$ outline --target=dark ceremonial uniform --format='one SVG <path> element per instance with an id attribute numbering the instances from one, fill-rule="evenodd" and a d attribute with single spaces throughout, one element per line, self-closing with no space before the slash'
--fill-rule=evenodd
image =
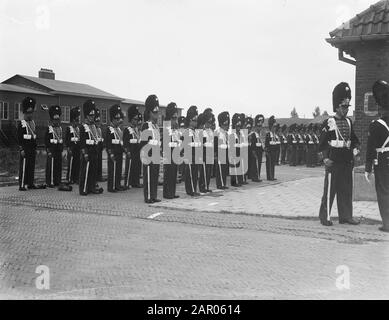
<path id="1" fill-rule="evenodd" d="M 45 144 L 48 156 L 47 155 L 46 170 L 46 184 L 50 187 L 59 186 L 61 182 L 62 168 L 62 162 L 63 140 L 62 130 L 61 126 L 56 127 L 52 125 L 49 125 L 46 131 L 45 136 Z M 51 154 L 51 156 L 48 155 Z"/>
<path id="2" fill-rule="evenodd" d="M 389 231 L 389 116 L 384 117 L 371 123 L 369 129 L 369 134 L 367 147 L 365 171 L 371 173 L 374 165 L 375 184 L 379 209 L 383 224 L 383 228 Z"/>
<path id="3" fill-rule="evenodd" d="M 240 165 L 242 164 L 237 160 L 236 160 L 229 158 L 231 159 L 230 163 L 231 181 L 231 186 L 240 187 L 242 186 L 243 182 L 243 175 L 239 174 L 239 170 L 241 170 Z M 231 134 L 232 138 L 228 139 L 231 144 L 229 146 L 229 151 L 231 151 L 235 149 L 235 153 L 236 157 L 240 157 L 241 149 L 241 139 L 240 132 L 235 132 Z"/>
<path id="4" fill-rule="evenodd" d="M 154 202 L 157 198 L 158 180 L 160 167 L 160 163 L 151 161 L 148 165 L 144 164 L 143 167 L 143 176 L 144 198 L 146 203 L 150 203 Z M 146 132 L 149 136 L 148 141 L 141 141 L 141 149 L 147 144 L 151 146 L 153 150 L 154 154 L 160 154 L 161 141 L 159 128 L 157 124 L 154 124 L 150 121 L 143 123 L 142 132 Z M 152 151 L 150 149 L 148 154 L 151 160 Z"/>
<path id="5" fill-rule="evenodd" d="M 374 165 L 375 185 L 379 209 L 383 225 L 380 229 L 382 231 L 389 232 L 389 115 L 387 113 L 383 116 L 370 124 L 367 147 L 365 171 L 371 174 Z M 389 108 L 389 85 L 386 81 L 380 80 L 373 85 L 373 94 L 378 105 L 387 112 Z"/>
<path id="6" fill-rule="evenodd" d="M 224 189 L 228 188 L 227 185 L 227 176 L 229 171 L 228 164 L 228 135 L 226 131 L 222 128 L 218 128 L 215 132 L 214 141 L 215 152 L 216 164 L 216 181 L 217 189 Z"/>
<path id="7" fill-rule="evenodd" d="M 102 170 L 102 155 L 104 148 L 104 139 L 101 127 L 94 126 L 96 127 L 96 129 L 98 142 L 97 145 L 97 182 L 101 182 L 103 181 Z"/>
<path id="8" fill-rule="evenodd" d="M 199 169 L 200 170 L 199 183 L 199 188 L 201 193 L 211 192 L 209 188 L 212 174 L 214 159 L 214 135 L 212 129 L 206 129 L 202 131 L 203 135 L 203 163 Z"/>
<path id="9" fill-rule="evenodd" d="M 67 178 L 68 183 L 72 184 L 74 183 L 78 183 L 79 179 L 80 163 L 80 129 L 78 125 L 71 125 L 66 127 L 65 134 L 65 146 L 68 152 L 67 157 Z M 71 110 L 71 121 L 76 118 L 80 116 L 80 108 L 75 108 Z"/>
<path id="10" fill-rule="evenodd" d="M 277 152 L 279 149 L 280 143 L 277 138 L 277 135 L 272 132 L 268 132 L 266 136 L 265 145 L 266 151 L 267 149 L 266 156 L 266 166 L 267 180 L 271 181 L 275 180 L 275 166 L 277 159 Z"/>
<path id="11" fill-rule="evenodd" d="M 287 138 L 284 133 L 285 128 L 284 130 L 283 128 L 283 133 L 282 131 L 280 135 L 279 134 L 279 138 L 281 143 L 281 148 L 280 163 L 282 164 L 286 164 L 287 160 L 287 155 L 288 143 Z"/>
<path id="12" fill-rule="evenodd" d="M 34 177 L 35 169 L 36 149 L 37 145 L 36 138 L 36 129 L 34 121 L 21 120 L 18 124 L 17 129 L 17 138 L 20 151 L 19 164 L 19 189 L 22 191 L 26 190 L 27 185 L 30 188 L 34 188 Z M 34 109 L 35 107 L 35 99 L 26 97 L 23 101 L 23 113 L 29 108 Z M 24 151 L 24 156 L 22 156 L 22 151 Z"/>
<path id="13" fill-rule="evenodd" d="M 277 128 L 274 133 L 277 143 L 278 148 L 276 149 L 275 164 L 276 165 L 280 165 L 281 149 L 281 141 L 280 136 L 278 130 L 279 126 L 277 123 Z"/>
<path id="14" fill-rule="evenodd" d="M 123 147 L 123 133 L 120 128 L 111 125 L 107 127 L 106 136 L 105 142 L 106 142 L 107 159 L 108 165 L 108 179 L 107 186 L 108 192 L 114 192 L 121 191 L 124 189 L 121 184 L 122 173 L 123 155 L 124 150 Z"/>
<path id="15" fill-rule="evenodd" d="M 190 162 L 185 164 L 185 189 L 187 194 L 192 196 L 197 195 L 198 172 L 199 165 L 196 164 L 196 148 L 201 147 L 201 143 L 196 138 L 195 131 L 189 128 L 188 127 L 187 132 L 189 136 L 189 145 L 191 152 L 188 159 L 186 159 Z"/>
<path id="16" fill-rule="evenodd" d="M 127 155 L 125 163 L 125 185 L 127 188 L 132 187 L 140 187 L 140 169 L 141 165 L 140 154 L 140 135 L 136 127 L 134 128 L 130 126 L 124 130 L 123 137 L 124 148 Z"/>
<path id="17" fill-rule="evenodd" d="M 248 162 L 249 136 L 244 133 L 245 132 L 241 130 L 240 135 L 240 155 L 241 159 L 240 164 L 243 174 L 242 178 L 243 178 L 242 184 L 246 185 L 247 183 L 248 185 L 247 179 L 249 167 Z M 245 157 L 247 161 L 244 161 L 243 157 Z"/>
<path id="18" fill-rule="evenodd" d="M 163 197 L 167 199 L 172 199 L 176 198 L 176 190 L 178 167 L 175 162 L 174 155 L 174 151 L 181 147 L 180 135 L 177 129 L 173 128 L 170 126 L 165 128 L 164 134 L 168 134 L 168 151 L 171 155 L 164 155 L 167 157 L 167 161 L 164 165 L 163 170 L 164 168 L 163 191 Z"/>
<path id="19" fill-rule="evenodd" d="M 252 132 L 250 136 L 249 157 L 250 164 L 249 165 L 250 172 L 249 173 L 249 178 L 253 180 L 252 181 L 256 182 L 260 182 L 261 168 L 262 164 L 263 150 L 263 146 L 259 133 L 255 132 Z"/>
<path id="20" fill-rule="evenodd" d="M 304 164 L 305 150 L 305 141 L 303 136 L 300 132 L 296 134 L 297 146 L 297 165 L 301 165 Z"/>
<path id="21" fill-rule="evenodd" d="M 314 143 L 313 161 L 314 166 L 319 166 L 319 159 L 318 155 L 319 151 L 318 152 L 319 142 L 319 138 L 315 131 L 312 135 Z"/>
<path id="22" fill-rule="evenodd" d="M 359 145 L 359 141 L 354 132 L 351 120 L 349 118 L 340 120 L 333 117 L 325 121 L 323 131 L 320 138 L 319 152 L 323 152 L 323 159 L 328 158 L 334 162 L 331 168 L 326 169 L 325 185 L 320 212 L 320 220 L 324 222 L 327 217 L 327 210 L 331 210 L 335 195 L 337 196 L 339 221 L 346 221 L 352 218 L 352 184 L 353 156 L 353 149 Z M 329 184 L 329 174 L 331 174 L 331 184 Z"/>
<path id="23" fill-rule="evenodd" d="M 289 153 L 288 157 L 289 165 L 292 166 L 296 166 L 297 164 L 297 148 L 298 142 L 296 136 L 297 135 L 293 132 L 289 132 L 287 139 L 288 139 L 288 147 Z M 293 128 L 292 126 L 291 129 Z"/>
<path id="24" fill-rule="evenodd" d="M 309 133 L 307 133 L 305 137 L 306 147 L 307 150 L 306 155 L 306 166 L 309 167 L 315 167 L 314 157 L 315 151 L 315 142 L 313 137 L 314 136 Z"/>
<path id="25" fill-rule="evenodd" d="M 20 156 L 19 161 L 19 187 L 33 186 L 34 184 L 35 163 L 36 155 L 36 149 L 37 145 L 36 140 L 36 132 L 35 123 L 32 119 L 31 121 L 21 120 L 18 124 L 17 133 L 18 131 L 18 142 L 20 149 L 20 151 L 24 151 L 25 155 L 24 157 Z"/>

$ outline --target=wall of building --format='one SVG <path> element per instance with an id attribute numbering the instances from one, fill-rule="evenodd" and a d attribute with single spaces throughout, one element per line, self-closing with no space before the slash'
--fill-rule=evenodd
<path id="1" fill-rule="evenodd" d="M 355 125 L 356 133 L 362 144 L 362 159 L 364 159 L 368 135 L 367 134 L 370 123 L 375 119 L 377 119 L 377 108 L 372 93 L 372 86 L 376 80 L 381 79 L 389 81 L 389 42 L 382 41 L 376 42 L 368 42 L 362 43 L 355 49 L 356 53 L 355 57 L 357 62 L 356 67 L 356 95 L 355 118 Z"/>

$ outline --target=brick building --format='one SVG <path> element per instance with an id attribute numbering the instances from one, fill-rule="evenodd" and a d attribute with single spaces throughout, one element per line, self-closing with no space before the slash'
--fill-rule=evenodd
<path id="1" fill-rule="evenodd" d="M 355 96 L 356 100 L 355 113 L 355 124 L 356 132 L 362 143 L 362 159 L 364 159 L 367 141 L 367 133 L 370 122 L 377 118 L 377 107 L 371 92 L 373 83 L 380 78 L 389 81 L 389 0 L 383 0 L 373 5 L 352 19 L 330 33 L 330 38 L 325 40 L 338 49 L 339 60 L 356 66 L 356 73 Z M 351 58 L 344 57 L 347 53 Z"/>
<path id="2" fill-rule="evenodd" d="M 137 105 L 143 114 L 144 108 L 144 102 L 142 101 L 122 98 L 86 84 L 56 80 L 54 72 L 48 69 L 40 69 L 38 77 L 20 75 L 16 75 L 0 83 L 0 145 L 9 147 L 16 144 L 16 122 L 22 118 L 21 102 L 25 96 L 30 96 L 36 99 L 37 103 L 35 116 L 35 120 L 37 127 L 38 143 L 43 144 L 44 131 L 49 119 L 48 107 L 52 105 L 59 105 L 62 110 L 62 121 L 64 126 L 69 123 L 70 115 L 70 109 L 77 106 L 81 108 L 86 99 L 90 98 L 94 100 L 101 112 L 101 118 L 104 126 L 109 123 L 109 108 L 114 104 L 121 104 L 125 115 L 124 125 L 128 124 L 127 117 L 127 110 L 132 105 Z M 161 115 L 159 121 L 162 124 L 165 112 L 165 107 L 161 106 Z"/>

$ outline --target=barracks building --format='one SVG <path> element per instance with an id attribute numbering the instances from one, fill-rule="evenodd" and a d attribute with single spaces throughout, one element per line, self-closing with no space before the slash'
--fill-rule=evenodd
<path id="1" fill-rule="evenodd" d="M 36 99 L 37 103 L 34 119 L 37 126 L 38 144 L 42 146 L 45 127 L 46 127 L 49 120 L 48 108 L 52 105 L 60 105 L 62 112 L 62 122 L 65 127 L 70 121 L 70 109 L 74 107 L 78 107 L 82 108 L 83 103 L 89 98 L 93 99 L 100 110 L 102 123 L 104 125 L 109 124 L 109 109 L 113 104 L 121 104 L 124 114 L 124 125 L 128 124 L 126 112 L 131 105 L 137 105 L 142 115 L 144 110 L 144 101 L 135 100 L 122 98 L 89 85 L 79 83 L 57 80 L 55 78 L 55 73 L 51 70 L 42 68 L 39 72 L 38 77 L 20 75 L 16 75 L 0 83 L 0 146 L 5 147 L 10 147 L 16 145 L 16 122 L 22 119 L 23 115 L 21 108 L 21 103 L 24 97 L 30 96 Z M 161 105 L 161 115 L 158 123 L 162 126 L 166 107 Z M 179 116 L 182 110 L 180 108 Z"/>

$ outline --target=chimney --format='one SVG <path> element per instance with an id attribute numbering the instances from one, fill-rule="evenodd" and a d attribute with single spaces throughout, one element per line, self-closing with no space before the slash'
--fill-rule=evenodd
<path id="1" fill-rule="evenodd" d="M 41 69 L 39 72 L 39 78 L 55 80 L 55 73 L 52 71 L 54 70 L 42 68 Z"/>

